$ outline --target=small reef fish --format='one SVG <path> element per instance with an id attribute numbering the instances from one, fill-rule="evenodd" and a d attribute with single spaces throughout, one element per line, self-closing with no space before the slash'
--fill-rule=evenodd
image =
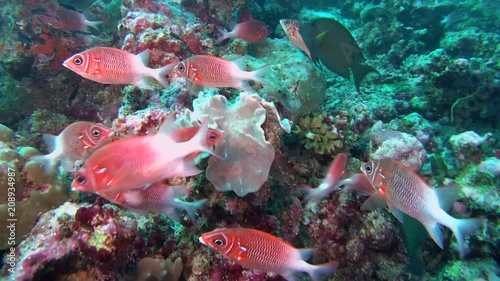
<path id="1" fill-rule="evenodd" d="M 163 87 L 167 88 L 169 84 L 166 76 L 174 67 L 176 63 L 169 64 L 157 69 L 153 69 L 146 67 L 149 57 L 149 50 L 146 50 L 139 54 L 135 55 L 119 49 L 107 47 L 96 47 L 74 55 L 63 62 L 64 66 L 85 78 L 101 83 L 108 84 L 132 84 L 147 89 L 153 89 L 150 83 L 147 79 L 150 77 L 155 78 Z"/>
<path id="2" fill-rule="evenodd" d="M 361 63 L 365 61 L 361 50 L 351 33 L 339 22 L 328 18 L 319 18 L 310 23 L 302 24 L 298 30 L 305 45 L 310 52 L 311 59 L 316 63 L 324 66 L 344 78 L 349 79 L 352 71 L 355 86 L 357 91 L 360 92 L 360 85 L 364 78 L 370 73 L 375 73 L 380 75 L 377 70 L 370 66 Z"/>
<path id="3" fill-rule="evenodd" d="M 236 25 L 231 32 L 227 32 L 221 28 L 217 28 L 218 32 L 221 34 L 217 41 L 220 42 L 230 38 L 239 38 L 249 43 L 256 43 L 266 38 L 270 33 L 268 28 L 264 22 L 257 20 L 252 19 L 243 22 Z"/>
<path id="4" fill-rule="evenodd" d="M 266 65 L 254 71 L 249 72 L 241 70 L 244 66 L 245 60 L 243 56 L 235 60 L 230 61 L 217 57 L 205 55 L 195 55 L 177 64 L 171 74 L 172 78 L 177 77 L 181 77 L 185 78 L 196 86 L 199 86 L 212 89 L 223 87 L 227 87 L 239 89 L 245 91 L 253 91 L 247 81 L 252 80 L 256 81 L 262 84 L 267 84 L 263 78 L 269 69 L 269 65 Z"/>
<path id="5" fill-rule="evenodd" d="M 76 122 L 69 125 L 57 136 L 46 134 L 43 135 L 43 140 L 48 148 L 51 152 L 47 155 L 40 155 L 31 157 L 31 160 L 43 165 L 46 174 L 52 174 L 57 162 L 60 161 L 61 165 L 66 172 L 71 172 L 74 168 L 74 162 L 85 158 L 93 151 L 97 148 L 105 144 L 107 141 L 114 133 L 111 129 L 102 124 L 81 121 L 83 122 Z"/>
<path id="6" fill-rule="evenodd" d="M 91 21 L 87 20 L 83 14 L 66 8 L 62 6 L 59 6 L 55 16 L 43 15 L 39 17 L 43 23 L 47 24 L 59 30 L 72 31 L 77 31 L 86 33 L 90 33 L 89 26 L 97 30 L 98 30 L 98 26 L 102 24 L 102 21 Z"/>
<path id="7" fill-rule="evenodd" d="M 348 159 L 347 153 L 339 153 L 335 158 L 328 170 L 328 175 L 324 178 L 319 186 L 315 188 L 305 185 L 302 190 L 305 195 L 304 202 L 306 202 L 314 198 L 319 201 L 325 197 L 336 187 L 345 171 Z"/>
<path id="8" fill-rule="evenodd" d="M 179 142 L 170 136 L 175 130 L 174 122 L 175 118 L 172 113 L 161 127 L 158 133 L 154 135 L 136 136 L 115 141 L 100 148 L 89 157 L 81 168 L 76 173 L 71 186 L 74 190 L 99 194 L 106 193 L 121 193 L 145 186 L 168 178 L 192 176 L 202 172 L 195 164 L 192 158 L 184 158 L 194 152 L 205 152 L 213 154 L 212 150 L 208 147 L 207 141 L 210 137 L 207 120 L 204 121 L 198 131 L 189 141 Z"/>
<path id="9" fill-rule="evenodd" d="M 328 263 L 317 265 L 310 264 L 305 261 L 312 255 L 314 249 L 297 249 L 288 243 L 270 234 L 255 229 L 239 228 L 219 228 L 209 232 L 202 234 L 199 240 L 201 243 L 217 251 L 236 263 L 251 269 L 277 273 L 289 281 L 294 280 L 294 272 L 304 272 L 308 273 L 313 281 L 320 280 L 320 276 L 333 274 L 337 270 L 338 262 L 334 261 Z"/>
<path id="10" fill-rule="evenodd" d="M 290 19 L 282 19 L 281 18 L 280 23 L 292 45 L 299 48 L 310 58 L 311 58 L 311 54 L 308 48 L 305 44 L 300 32 L 300 28 L 301 24 L 299 21 Z"/>
<path id="11" fill-rule="evenodd" d="M 204 199 L 193 202 L 188 202 L 180 200 L 181 198 L 189 193 L 189 188 L 185 186 L 170 186 L 161 182 L 157 182 L 147 187 L 136 189 L 126 192 L 115 194 L 101 194 L 102 196 L 111 201 L 126 208 L 138 213 L 143 214 L 147 211 L 164 213 L 168 217 L 175 221 L 180 222 L 180 217 L 177 209 L 185 210 L 191 219 L 193 223 L 196 222 L 195 213 L 206 203 L 207 199 Z"/>
<path id="12" fill-rule="evenodd" d="M 391 212 L 400 222 L 404 221 L 403 214 L 407 214 L 422 223 L 431 237 L 439 247 L 444 248 L 443 236 L 439 227 L 439 223 L 445 226 L 451 230 L 457 239 L 459 251 L 462 258 L 465 256 L 465 247 L 464 236 L 475 231 L 481 227 L 485 220 L 476 218 L 468 219 L 457 219 L 452 217 L 444 210 L 451 205 L 455 199 L 459 189 L 455 186 L 433 189 L 420 177 L 413 171 L 399 162 L 389 159 L 382 160 L 367 162 L 360 167 L 362 171 L 373 185 L 377 192 L 368 198 L 362 205 L 362 210 L 371 210 L 377 207 L 388 206 Z"/>

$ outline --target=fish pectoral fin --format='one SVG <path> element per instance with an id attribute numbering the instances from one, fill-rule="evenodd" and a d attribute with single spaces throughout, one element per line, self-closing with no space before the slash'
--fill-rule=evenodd
<path id="1" fill-rule="evenodd" d="M 324 31 L 316 35 L 314 39 L 314 43 L 315 47 L 320 47 L 327 37 L 327 35 L 328 31 Z"/>
<path id="2" fill-rule="evenodd" d="M 379 208 L 385 207 L 388 205 L 387 204 L 384 197 L 380 194 L 376 193 L 371 196 L 362 204 L 361 209 L 362 210 L 373 210 Z"/>
<path id="3" fill-rule="evenodd" d="M 388 205 L 391 212 L 398 220 L 401 223 L 403 223 L 404 213 L 400 210 L 391 205 Z"/>

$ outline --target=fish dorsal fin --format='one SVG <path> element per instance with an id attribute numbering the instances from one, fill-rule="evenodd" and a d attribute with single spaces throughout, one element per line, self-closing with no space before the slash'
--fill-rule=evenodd
<path id="1" fill-rule="evenodd" d="M 245 56 L 241 56 L 231 61 L 234 63 L 235 63 L 240 70 L 245 70 L 246 66 L 246 60 Z"/>
<path id="2" fill-rule="evenodd" d="M 323 43 L 327 37 L 327 35 L 328 31 L 324 31 L 316 35 L 314 39 L 314 43 L 315 47 L 320 47 Z"/>
<path id="3" fill-rule="evenodd" d="M 402 211 L 391 205 L 388 205 L 391 212 L 398 220 L 401 223 L 403 223 L 404 213 Z"/>
<path id="4" fill-rule="evenodd" d="M 158 132 L 158 134 L 164 134 L 170 137 L 172 137 L 173 132 L 176 130 L 175 121 L 176 119 L 175 114 L 169 114 L 167 118 L 161 126 Z M 178 141 L 174 139 L 174 141 L 175 141 L 177 142 Z"/>
<path id="5" fill-rule="evenodd" d="M 388 206 L 387 205 L 387 204 L 384 197 L 380 194 L 378 193 L 376 193 L 372 195 L 362 204 L 361 209 L 362 210 L 373 210 L 379 208 Z"/>
<path id="6" fill-rule="evenodd" d="M 311 257 L 315 250 L 314 248 L 305 248 L 301 249 L 297 249 L 301 257 L 301 260 L 306 261 Z"/>
<path id="7" fill-rule="evenodd" d="M 458 194 L 461 188 L 457 185 L 453 185 L 446 187 L 442 187 L 434 189 L 438 198 L 441 209 L 445 210 L 445 211 L 449 210 L 456 201 L 458 198 Z"/>
<path id="8" fill-rule="evenodd" d="M 57 136 L 56 136 L 49 134 L 43 134 L 42 138 L 49 151 L 52 152 L 56 150 Z"/>
<path id="9" fill-rule="evenodd" d="M 150 52 L 148 49 L 138 54 L 137 53 L 137 57 L 141 60 L 145 67 L 146 66 L 147 66 L 149 62 L 149 58 Z"/>

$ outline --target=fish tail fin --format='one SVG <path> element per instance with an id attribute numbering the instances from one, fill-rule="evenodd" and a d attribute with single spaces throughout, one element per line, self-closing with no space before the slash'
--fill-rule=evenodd
<path id="1" fill-rule="evenodd" d="M 310 276 L 312 281 L 318 281 L 323 280 L 323 276 L 331 275 L 332 274 L 336 272 L 338 268 L 338 263 L 337 261 L 333 261 L 331 262 L 330 262 L 318 265 L 312 265 L 311 270 L 307 272 Z"/>
<path id="2" fill-rule="evenodd" d="M 452 231 L 457 240 L 458 244 L 458 248 L 460 253 L 460 258 L 464 258 L 466 251 L 466 247 L 464 239 L 466 235 L 472 233 L 476 231 L 485 223 L 485 219 L 474 218 L 469 219 L 454 219 L 453 223 L 449 227 Z"/>
<path id="3" fill-rule="evenodd" d="M 85 20 L 85 24 L 87 27 L 87 32 L 88 30 L 89 32 L 88 27 L 91 27 L 99 31 L 100 31 L 99 26 L 102 26 L 104 22 L 102 21 L 93 21 Z"/>
<path id="4" fill-rule="evenodd" d="M 56 159 L 50 154 L 46 155 L 40 155 L 34 156 L 30 158 L 30 161 L 33 161 L 39 165 L 42 166 L 46 175 L 51 175 L 54 173 L 56 164 Z"/>
<path id="5" fill-rule="evenodd" d="M 156 69 L 154 69 L 154 73 L 153 77 L 165 88 L 169 88 L 169 84 L 167 76 L 174 68 L 177 64 L 177 62 L 175 62 L 166 65 L 160 68 Z"/>
<path id="6" fill-rule="evenodd" d="M 318 201 L 325 197 L 326 193 L 325 195 L 324 189 L 318 188 L 320 187 L 314 188 L 313 188 L 310 186 L 306 185 L 302 185 L 301 187 L 301 191 L 304 195 L 304 198 L 302 202 L 305 203 L 311 200 L 312 199 L 317 199 Z"/>
<path id="7" fill-rule="evenodd" d="M 264 77 L 271 69 L 271 65 L 267 64 L 262 67 L 256 70 L 250 72 L 251 77 L 250 79 L 255 81 L 259 83 L 264 85 L 268 85 L 269 84 Z"/>
<path id="8" fill-rule="evenodd" d="M 220 27 L 216 26 L 217 31 L 218 35 L 218 36 L 216 40 L 220 43 L 225 40 L 232 37 L 232 33 L 226 31 Z"/>
<path id="9" fill-rule="evenodd" d="M 360 92 L 360 85 L 365 77 L 370 73 L 376 73 L 379 75 L 381 74 L 374 68 L 370 66 L 364 64 L 358 63 L 354 63 L 351 68 L 354 80 L 355 86 L 357 91 Z"/>
<path id="10" fill-rule="evenodd" d="M 201 209 L 205 204 L 208 200 L 209 199 L 203 199 L 192 202 L 190 202 L 182 201 L 183 206 L 182 208 L 186 211 L 190 218 L 193 223 L 197 222 L 196 221 L 196 215 L 197 211 Z"/>
<path id="11" fill-rule="evenodd" d="M 203 199 L 193 202 L 189 202 L 181 200 L 181 198 L 189 193 L 189 188 L 185 186 L 172 186 L 168 187 L 173 194 L 173 198 L 169 196 L 168 203 L 172 206 L 176 208 L 182 209 L 186 211 L 193 223 L 196 222 L 196 212 L 203 207 L 207 200 L 208 199 Z M 177 212 L 169 211 L 167 215 L 174 220 L 178 221 L 181 219 L 175 214 L 179 214 Z"/>

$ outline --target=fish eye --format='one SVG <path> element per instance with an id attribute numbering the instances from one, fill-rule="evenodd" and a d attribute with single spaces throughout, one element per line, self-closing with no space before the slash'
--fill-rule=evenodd
<path id="1" fill-rule="evenodd" d="M 179 64 L 178 68 L 180 72 L 184 72 L 185 70 L 185 68 L 184 63 L 180 63 L 182 64 Z"/>
<path id="2" fill-rule="evenodd" d="M 225 244 L 223 240 L 219 239 L 215 239 L 217 240 L 214 240 L 214 244 L 218 246 L 224 246 L 224 244 Z"/>
<path id="3" fill-rule="evenodd" d="M 92 131 L 92 136 L 94 137 L 98 137 L 102 134 L 101 133 L 99 130 L 95 129 L 93 130 Z"/>
<path id="4" fill-rule="evenodd" d="M 283 22 L 287 25 L 289 25 L 291 23 L 290 20 L 286 20 Z"/>
<path id="5" fill-rule="evenodd" d="M 371 174 L 372 173 L 372 169 L 371 165 L 366 165 L 365 168 L 365 172 L 366 170 L 367 174 Z"/>
<path id="6" fill-rule="evenodd" d="M 73 63 L 76 65 L 81 65 L 83 62 L 83 58 L 80 56 L 78 56 L 73 59 Z"/>
<path id="7" fill-rule="evenodd" d="M 82 185 L 86 183 L 86 178 L 84 176 L 78 175 L 75 179 L 78 184 Z"/>

